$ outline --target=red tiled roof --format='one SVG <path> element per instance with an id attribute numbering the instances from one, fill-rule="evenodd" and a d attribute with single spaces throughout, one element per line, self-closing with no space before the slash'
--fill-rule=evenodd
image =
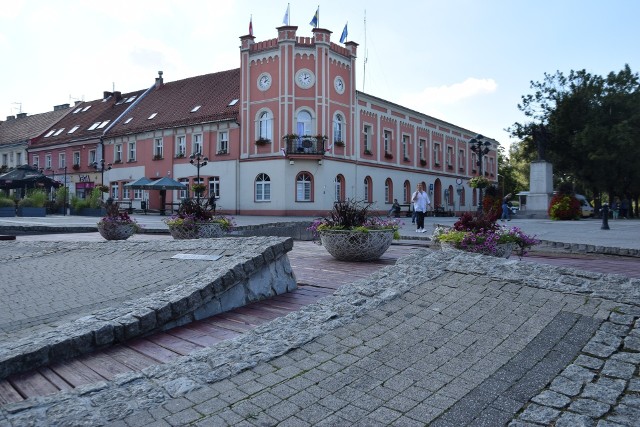
<path id="1" fill-rule="evenodd" d="M 64 143 L 87 140 L 94 138 L 99 138 L 108 126 L 133 103 L 124 101 L 134 96 L 139 97 L 145 90 L 139 90 L 137 91 L 124 94 L 120 97 L 112 95 L 105 100 L 101 99 L 91 101 L 83 102 L 73 107 L 72 111 L 59 121 L 52 126 L 39 138 L 33 142 L 32 147 L 38 147 L 49 146 Z M 106 121 L 110 121 L 104 127 L 100 128 L 89 129 L 94 123 L 102 123 Z M 71 135 L 69 131 L 78 125 L 78 127 Z M 50 131 L 55 131 L 50 136 L 46 136 Z M 60 129 L 64 129 L 60 133 L 56 135 Z"/>
<path id="2" fill-rule="evenodd" d="M 25 142 L 40 135 L 52 126 L 66 114 L 71 111 L 68 107 L 60 110 L 12 119 L 0 123 L 0 145 L 5 145 L 14 143 Z"/>
<path id="3" fill-rule="evenodd" d="M 151 91 L 139 104 L 108 132 L 109 137 L 146 131 L 216 121 L 237 119 L 239 112 L 239 105 L 237 100 L 235 105 L 230 106 L 231 101 L 240 99 L 240 68 L 231 70 L 198 76 L 163 84 L 158 88 Z M 196 106 L 201 106 L 197 111 L 191 112 Z M 148 118 L 155 113 L 155 118 Z M 129 123 L 124 123 L 130 118 Z"/>

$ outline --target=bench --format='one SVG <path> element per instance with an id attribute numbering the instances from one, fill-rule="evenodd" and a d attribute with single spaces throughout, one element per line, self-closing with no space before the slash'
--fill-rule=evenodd
<path id="1" fill-rule="evenodd" d="M 134 213 L 133 212 L 132 202 L 130 201 L 116 201 L 118 208 L 119 212 L 126 212 L 130 214 Z"/>
<path id="2" fill-rule="evenodd" d="M 436 206 L 432 212 L 433 217 L 453 217 L 455 213 L 451 210 L 445 210 L 445 208 L 441 206 Z"/>
<path id="3" fill-rule="evenodd" d="M 396 212 L 395 217 L 399 219 L 400 215 L 406 207 L 405 217 L 411 217 L 413 213 L 413 204 L 400 204 L 400 208 L 401 208 L 399 212 Z"/>

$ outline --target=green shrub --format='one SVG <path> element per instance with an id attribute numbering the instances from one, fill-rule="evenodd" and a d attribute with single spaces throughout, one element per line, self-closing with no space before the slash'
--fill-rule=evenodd
<path id="1" fill-rule="evenodd" d="M 56 208 L 60 208 L 64 207 L 65 201 L 66 200 L 68 200 L 68 188 L 64 186 L 60 186 L 56 191 L 55 202 L 55 206 Z"/>
<path id="2" fill-rule="evenodd" d="M 36 189 L 35 189 L 28 192 L 27 198 L 31 199 L 33 204 L 32 206 L 35 207 L 44 207 L 47 200 L 48 200 L 48 196 L 46 192 L 44 190 Z"/>
<path id="3" fill-rule="evenodd" d="M 11 199 L 4 197 L 0 197 L 0 207 L 15 207 L 15 203 L 13 199 Z"/>
<path id="4" fill-rule="evenodd" d="M 99 187 L 95 187 L 92 191 L 90 195 L 87 200 L 88 202 L 88 207 L 93 208 L 98 208 L 102 206 L 102 198 L 103 192 L 101 188 Z"/>
<path id="5" fill-rule="evenodd" d="M 18 206 L 23 207 L 37 207 L 33 199 L 29 198 L 30 197 L 25 197 L 19 201 Z"/>

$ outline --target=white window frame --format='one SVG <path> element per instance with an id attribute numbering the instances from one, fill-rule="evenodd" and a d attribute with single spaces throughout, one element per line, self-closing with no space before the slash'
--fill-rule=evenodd
<path id="1" fill-rule="evenodd" d="M 144 190 L 135 188 L 137 189 L 134 189 L 134 200 L 142 200 L 143 198 Z"/>
<path id="2" fill-rule="evenodd" d="M 136 160 L 136 142 L 134 141 L 129 141 L 128 144 L 128 162 L 135 162 Z"/>
<path id="3" fill-rule="evenodd" d="M 387 153 L 391 153 L 391 147 L 390 147 L 392 136 L 391 132 L 387 130 L 383 131 L 384 148 L 385 154 Z"/>
<path id="4" fill-rule="evenodd" d="M 273 116 L 270 111 L 266 110 L 258 113 L 258 139 L 262 139 L 272 141 L 273 139 Z"/>
<path id="5" fill-rule="evenodd" d="M 200 154 L 202 155 L 204 153 L 203 136 L 202 134 L 192 134 L 192 154 L 195 155 Z"/>
<path id="6" fill-rule="evenodd" d="M 73 152 L 73 165 L 78 165 L 79 167 L 81 159 L 81 155 L 79 151 L 75 151 L 77 152 Z"/>
<path id="7" fill-rule="evenodd" d="M 370 140 L 371 136 L 370 132 L 372 127 L 368 125 L 364 125 L 363 131 L 364 137 L 364 150 L 370 152 L 371 152 L 371 142 Z"/>
<path id="8" fill-rule="evenodd" d="M 217 154 L 228 154 L 229 152 L 229 135 L 228 131 L 220 131 L 218 134 L 218 139 Z"/>
<path id="9" fill-rule="evenodd" d="M 344 135 L 344 119 L 341 113 L 336 113 L 334 117 L 333 130 L 333 139 L 334 143 L 337 142 L 344 142 L 343 133 Z"/>
<path id="10" fill-rule="evenodd" d="M 452 167 L 453 165 L 453 147 L 451 146 L 447 146 L 447 165 L 448 167 Z"/>
<path id="11" fill-rule="evenodd" d="M 402 140 L 403 148 L 403 159 L 408 160 L 409 158 L 408 145 L 409 147 L 409 136 L 407 135 L 403 135 L 403 142 Z"/>
<path id="12" fill-rule="evenodd" d="M 217 200 L 220 198 L 220 177 L 218 176 L 213 176 L 209 178 L 209 194 L 210 198 L 213 194 Z"/>
<path id="13" fill-rule="evenodd" d="M 114 147 L 114 162 L 121 162 L 123 161 L 122 152 L 122 144 L 115 144 Z"/>
<path id="14" fill-rule="evenodd" d="M 302 109 L 296 113 L 296 131 L 299 136 L 310 135 L 314 135 L 313 129 L 314 117 L 310 110 Z"/>
<path id="15" fill-rule="evenodd" d="M 89 165 L 93 165 L 96 161 L 97 159 L 96 150 L 89 150 L 88 155 L 88 163 Z"/>
<path id="16" fill-rule="evenodd" d="M 433 153 L 434 155 L 434 164 L 435 166 L 439 166 L 440 164 L 440 160 L 441 144 L 439 143 L 434 143 Z"/>
<path id="17" fill-rule="evenodd" d="M 33 164 L 36 169 L 39 169 L 40 164 L 39 160 L 39 156 L 35 155 L 33 157 Z"/>
<path id="18" fill-rule="evenodd" d="M 117 182 L 112 182 L 111 185 L 111 191 L 110 193 L 113 200 L 119 200 L 119 183 Z"/>
<path id="19" fill-rule="evenodd" d="M 66 165 L 66 153 L 59 153 L 59 157 L 58 168 L 60 169 L 64 169 Z"/>
<path id="20" fill-rule="evenodd" d="M 186 157 L 186 135 L 177 135 L 176 138 L 176 157 Z"/>
<path id="21" fill-rule="evenodd" d="M 52 167 L 52 156 L 51 154 L 47 154 L 46 156 L 45 154 L 45 168 L 47 169 L 51 169 Z"/>
<path id="22" fill-rule="evenodd" d="M 271 196 L 271 181 L 269 176 L 265 173 L 261 173 L 256 176 L 255 183 L 255 192 L 254 196 L 255 198 L 255 202 L 271 202 L 270 194 Z"/>
<path id="23" fill-rule="evenodd" d="M 164 157 L 163 140 L 163 138 L 159 137 L 161 138 L 154 138 L 153 154 L 153 158 L 160 158 L 160 159 Z"/>
<path id="24" fill-rule="evenodd" d="M 309 173 L 303 172 L 298 175 L 296 179 L 296 202 L 311 202 L 312 200 L 311 194 L 312 178 Z"/>
<path id="25" fill-rule="evenodd" d="M 426 160 L 425 157 L 425 152 L 426 140 L 424 139 L 420 139 L 419 142 L 419 159 L 422 160 Z"/>
<path id="26" fill-rule="evenodd" d="M 460 171 L 464 171 L 464 156 L 465 152 L 464 149 L 459 149 L 458 156 L 458 166 Z"/>
<path id="27" fill-rule="evenodd" d="M 189 188 L 191 187 L 189 183 L 189 179 L 187 178 L 183 178 L 179 179 L 179 183 L 180 182 L 186 186 L 186 188 L 178 190 L 178 197 L 180 200 L 185 199 L 189 197 Z"/>
<path id="28" fill-rule="evenodd" d="M 123 186 L 123 200 L 130 200 L 130 188 L 125 186 Z"/>

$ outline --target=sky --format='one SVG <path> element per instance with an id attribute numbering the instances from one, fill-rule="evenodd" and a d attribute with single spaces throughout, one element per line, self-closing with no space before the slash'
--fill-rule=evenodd
<path id="1" fill-rule="evenodd" d="M 0 119 L 22 112 L 30 115 L 51 111 L 55 105 L 102 98 L 103 91 L 131 91 L 148 88 L 162 69 L 165 82 L 236 68 L 240 66 L 239 37 L 248 34 L 251 19 L 256 42 L 275 38 L 289 4 L 290 25 L 298 26 L 297 36 L 312 36 L 311 20 L 318 7 L 321 28 L 332 30 L 332 41 L 338 43 L 346 23 L 349 41 L 359 43 L 356 70 L 358 90 L 490 137 L 507 147 L 514 141 L 505 129 L 527 118 L 516 108 L 523 95 L 533 93 L 529 82 L 543 80 L 544 74 L 584 69 L 591 73 L 604 76 L 629 64 L 633 72 L 640 72 L 640 0 L 415 0 L 411 1 L 353 0 L 288 1 L 226 0 L 15 0 L 3 2 L 0 11 Z"/>

